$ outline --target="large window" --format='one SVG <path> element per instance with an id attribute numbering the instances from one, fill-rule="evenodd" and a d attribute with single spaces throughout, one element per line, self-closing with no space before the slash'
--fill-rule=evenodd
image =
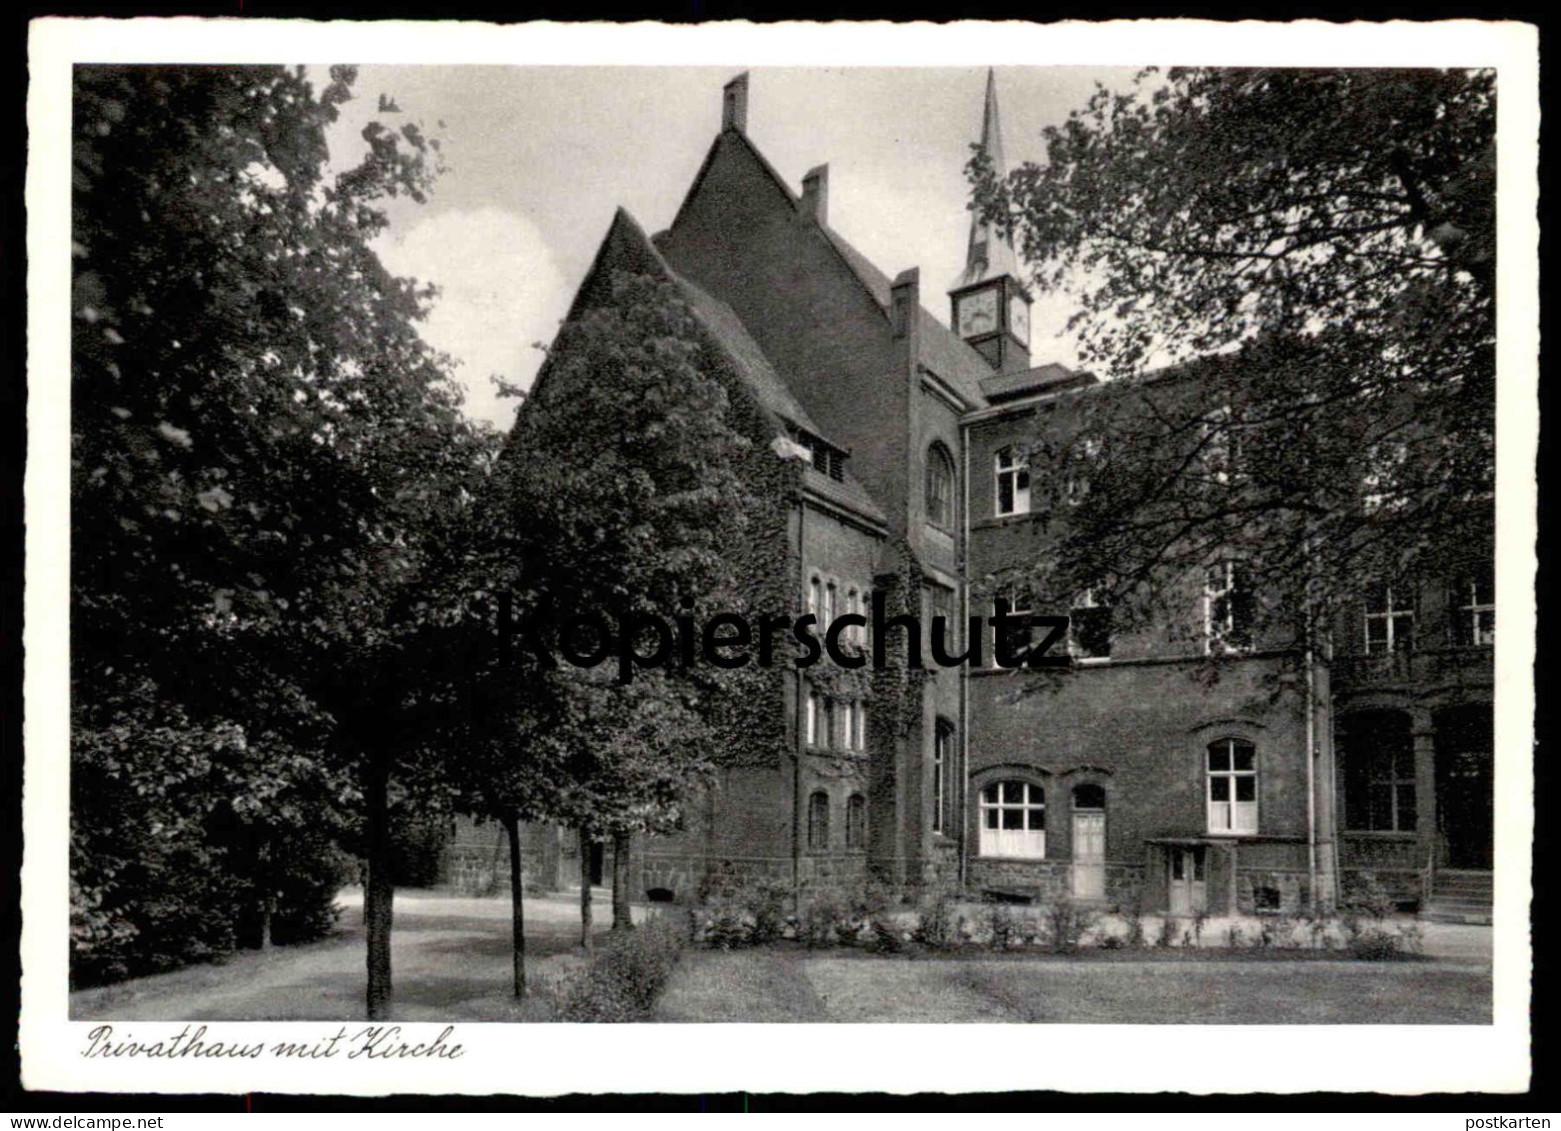
<path id="1" fill-rule="evenodd" d="M 1246 650 L 1252 646 L 1252 601 L 1242 563 L 1226 560 L 1206 569 L 1203 597 L 1204 625 L 1204 650 L 1210 654 Z"/>
<path id="2" fill-rule="evenodd" d="M 1400 712 L 1366 712 L 1347 716 L 1340 740 L 1344 776 L 1346 828 L 1357 831 L 1414 832 L 1418 821 L 1413 744 L 1408 716 Z"/>
<path id="3" fill-rule="evenodd" d="M 996 452 L 995 461 L 996 514 L 1000 516 L 1022 514 L 1030 512 L 1030 471 L 1026 459 L 1012 447 L 1005 447 Z"/>
<path id="4" fill-rule="evenodd" d="M 954 750 L 955 728 L 949 721 L 939 718 L 936 723 L 933 748 L 932 815 L 932 832 L 937 833 L 945 832 L 948 801 L 948 786 L 950 769 L 954 763 Z"/>
<path id="5" fill-rule="evenodd" d="M 1415 616 L 1412 587 L 1406 586 L 1377 585 L 1368 590 L 1364 599 L 1365 645 L 1367 653 L 1374 654 L 1411 650 L 1414 645 L 1414 624 Z"/>
<path id="6" fill-rule="evenodd" d="M 1207 746 L 1207 826 L 1210 833 L 1239 834 L 1257 832 L 1257 775 L 1255 746 L 1239 739 L 1222 739 Z"/>
<path id="7" fill-rule="evenodd" d="M 846 848 L 853 850 L 865 849 L 867 842 L 867 800 L 862 794 L 854 794 L 848 799 L 846 833 Z"/>
<path id="8" fill-rule="evenodd" d="M 935 443 L 929 448 L 926 459 L 925 480 L 925 509 L 927 522 L 951 532 L 955 524 L 954 483 L 954 463 L 947 449 L 940 443 Z"/>
<path id="9" fill-rule="evenodd" d="M 822 697 L 816 692 L 808 692 L 805 704 L 805 743 L 810 746 L 816 746 L 821 744 L 821 729 L 823 714 L 823 704 Z M 822 740 L 827 742 L 827 736 Z"/>
<path id="10" fill-rule="evenodd" d="M 1036 858 L 1045 858 L 1045 796 L 1042 787 L 1024 781 L 1010 780 L 989 784 L 981 791 L 979 804 L 980 818 L 979 851 L 982 856 Z"/>
<path id="11" fill-rule="evenodd" d="M 1491 570 L 1483 570 L 1474 575 L 1460 579 L 1453 585 L 1449 603 L 1453 618 L 1453 642 L 1459 646 L 1493 645 L 1495 632 L 1495 610 L 1493 576 Z"/>
<path id="12" fill-rule="evenodd" d="M 826 851 L 829 847 L 829 797 L 823 790 L 813 792 L 809 800 L 807 830 L 807 846 L 810 851 Z"/>

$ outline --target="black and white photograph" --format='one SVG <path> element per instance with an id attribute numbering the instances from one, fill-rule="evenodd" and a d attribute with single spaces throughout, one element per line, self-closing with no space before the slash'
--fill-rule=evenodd
<path id="1" fill-rule="evenodd" d="M 521 26 L 53 20 L 35 24 L 32 153 L 22 1074 L 27 1086 L 172 1091 L 1178 1090 L 1513 1091 L 1527 1088 L 1537 402 L 1537 46 L 1520 24 L 1377 25 Z"/>

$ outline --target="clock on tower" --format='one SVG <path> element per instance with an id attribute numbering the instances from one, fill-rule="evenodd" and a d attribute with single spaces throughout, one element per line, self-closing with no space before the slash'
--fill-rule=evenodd
<path id="1" fill-rule="evenodd" d="M 965 339 L 993 332 L 998 329 L 998 288 L 987 288 L 960 297 L 957 306 L 957 333 Z"/>
<path id="2" fill-rule="evenodd" d="M 1009 304 L 1009 331 L 1018 340 L 1025 345 L 1029 345 L 1029 303 L 1022 294 L 1015 292 L 1010 295 Z"/>

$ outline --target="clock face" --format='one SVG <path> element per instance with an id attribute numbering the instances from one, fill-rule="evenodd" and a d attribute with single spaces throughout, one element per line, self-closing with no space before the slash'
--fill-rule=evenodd
<path id="1" fill-rule="evenodd" d="M 962 297 L 958 306 L 958 332 L 961 337 L 967 338 L 996 330 L 998 322 L 997 295 L 996 289 L 987 289 Z"/>
<path id="2" fill-rule="evenodd" d="M 1029 304 L 1019 295 L 1014 295 L 1010 298 L 1009 311 L 1009 327 L 1014 336 L 1028 345 L 1029 335 Z"/>

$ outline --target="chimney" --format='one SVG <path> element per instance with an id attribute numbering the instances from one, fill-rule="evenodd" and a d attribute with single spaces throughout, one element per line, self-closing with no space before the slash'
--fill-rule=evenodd
<path id="1" fill-rule="evenodd" d="M 828 190 L 828 165 L 824 164 L 811 169 L 804 177 L 802 183 L 802 195 L 799 207 L 804 214 L 810 216 L 821 226 L 827 226 Z"/>
<path id="2" fill-rule="evenodd" d="M 728 82 L 723 90 L 722 130 L 734 130 L 740 133 L 746 133 L 749 72 L 744 72 Z"/>
<path id="3" fill-rule="evenodd" d="M 897 339 L 909 336 L 915 324 L 916 312 L 919 306 L 919 268 L 910 268 L 900 273 L 894 280 L 891 287 L 891 308 L 890 312 L 893 334 Z"/>

